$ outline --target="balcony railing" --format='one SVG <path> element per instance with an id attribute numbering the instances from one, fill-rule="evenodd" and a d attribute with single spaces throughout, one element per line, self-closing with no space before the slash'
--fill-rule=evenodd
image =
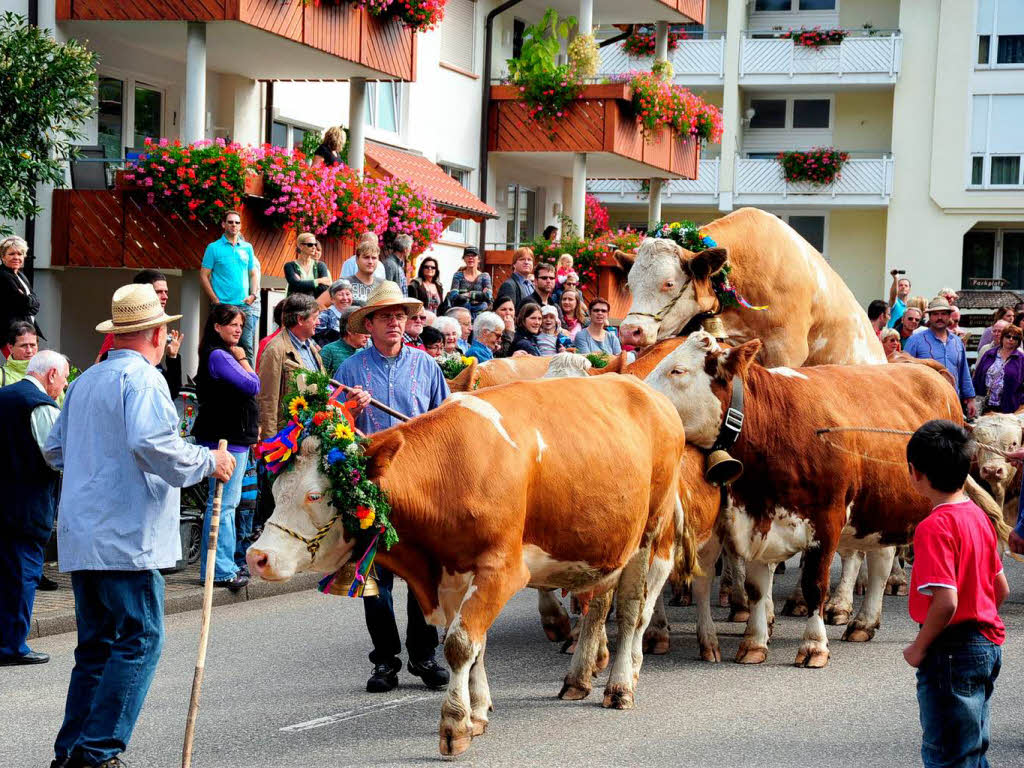
<path id="1" fill-rule="evenodd" d="M 747 32 L 742 41 L 740 78 L 764 79 L 764 76 L 786 77 L 790 78 L 816 76 L 822 81 L 827 76 L 841 79 L 845 76 L 876 76 L 894 82 L 900 70 L 902 38 L 898 30 L 876 31 L 869 35 L 848 37 L 838 45 L 828 45 L 816 48 L 797 45 L 792 39 L 754 37 L 753 35 L 770 33 Z"/>
<path id="2" fill-rule="evenodd" d="M 670 54 L 676 81 L 682 84 L 691 83 L 710 84 L 721 81 L 724 77 L 725 55 L 725 41 L 723 33 L 710 33 L 707 39 L 688 39 L 679 41 L 675 50 Z M 635 70 L 650 71 L 653 63 L 653 57 L 634 58 L 627 55 L 619 44 L 613 44 L 600 49 L 601 62 L 599 68 L 599 77 L 607 77 L 625 73 Z"/>
<path id="3" fill-rule="evenodd" d="M 669 180 L 662 188 L 663 200 L 668 201 L 677 196 L 705 196 L 709 198 L 718 198 L 720 158 L 702 158 L 699 162 L 699 171 L 696 179 Z M 630 179 L 601 180 L 596 179 L 588 181 L 587 188 L 588 193 L 599 195 L 602 202 L 614 202 L 616 196 L 624 202 L 633 202 L 646 196 L 640 180 Z"/>
<path id="4" fill-rule="evenodd" d="M 845 163 L 839 176 L 833 184 L 819 185 L 804 182 L 790 183 L 785 180 L 781 166 L 775 159 L 758 159 L 736 158 L 735 195 L 738 202 L 746 198 L 758 197 L 758 202 L 782 202 L 791 197 L 800 198 L 789 202 L 827 203 L 831 200 L 846 203 L 887 203 L 892 193 L 893 158 L 889 155 L 878 158 L 850 159 Z"/>

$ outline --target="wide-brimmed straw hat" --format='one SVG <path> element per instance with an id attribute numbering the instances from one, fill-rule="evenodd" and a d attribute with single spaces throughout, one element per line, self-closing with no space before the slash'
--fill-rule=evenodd
<path id="1" fill-rule="evenodd" d="M 365 305 L 354 311 L 348 318 L 348 328 L 353 329 L 362 329 L 364 320 L 375 311 L 390 307 L 404 307 L 409 314 L 418 313 L 423 307 L 422 302 L 416 299 L 409 298 L 403 295 L 398 285 L 392 281 L 383 281 L 367 298 Z"/>
<path id="2" fill-rule="evenodd" d="M 938 312 L 951 312 L 952 308 L 948 301 L 943 297 L 939 296 L 932 299 L 929 303 L 926 310 L 927 313 Z"/>
<path id="3" fill-rule="evenodd" d="M 160 326 L 180 319 L 183 315 L 167 315 L 161 305 L 160 300 L 151 284 L 130 284 L 118 288 L 113 295 L 111 305 L 112 319 L 104 321 L 96 326 L 96 331 L 103 333 L 122 334 Z"/>

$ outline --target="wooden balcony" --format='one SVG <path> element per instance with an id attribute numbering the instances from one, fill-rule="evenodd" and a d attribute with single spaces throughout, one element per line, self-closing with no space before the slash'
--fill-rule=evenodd
<path id="1" fill-rule="evenodd" d="M 531 153 L 525 161 L 549 173 L 572 176 L 572 153 L 587 153 L 587 175 L 591 178 L 653 178 L 694 179 L 698 172 L 700 145 L 692 136 L 684 140 L 675 139 L 665 127 L 648 142 L 630 107 L 631 89 L 625 84 L 585 86 L 580 97 L 566 109 L 553 135 L 528 118 L 518 98 L 518 90 L 514 85 L 491 86 L 488 148 L 491 153 Z"/>
<path id="2" fill-rule="evenodd" d="M 411 81 L 415 79 L 416 35 L 396 19 L 381 20 L 351 2 L 338 5 L 304 3 L 300 0 L 146 0 L 137 3 L 121 0 L 57 0 L 56 13 L 58 22 L 102 22 L 122 29 L 135 45 L 150 49 L 150 40 L 157 49 L 180 36 L 183 49 L 184 29 L 179 33 L 157 24 L 149 32 L 123 28 L 124 23 L 165 21 L 208 22 L 209 67 L 252 77 L 331 79 L 344 79 L 353 76 Z M 311 53 L 319 51 L 357 66 L 342 69 L 320 58 L 280 47 L 281 42 L 302 45 Z M 85 34 L 92 38 L 95 25 L 84 26 Z"/>
<path id="3" fill-rule="evenodd" d="M 51 242 L 53 265 L 139 269 L 144 268 L 198 270 L 207 245 L 222 236 L 220 225 L 210 225 L 174 218 L 156 206 L 146 203 L 146 193 L 128 190 L 76 190 L 58 189 L 53 192 Z M 243 237 L 251 243 L 260 262 L 263 274 L 283 278 L 283 263 L 294 258 L 296 233 L 268 226 L 261 216 L 258 203 L 246 202 L 241 210 Z M 323 246 L 323 259 L 333 275 L 339 275 L 343 261 L 354 252 L 354 242 L 340 238 L 318 237 Z"/>

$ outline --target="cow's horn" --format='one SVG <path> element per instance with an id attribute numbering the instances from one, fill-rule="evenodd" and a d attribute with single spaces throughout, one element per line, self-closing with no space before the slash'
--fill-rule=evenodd
<path id="1" fill-rule="evenodd" d="M 730 455 L 726 450 L 714 450 L 708 456 L 706 462 L 705 478 L 710 483 L 717 486 L 729 486 L 743 474 L 743 466 L 741 462 Z"/>

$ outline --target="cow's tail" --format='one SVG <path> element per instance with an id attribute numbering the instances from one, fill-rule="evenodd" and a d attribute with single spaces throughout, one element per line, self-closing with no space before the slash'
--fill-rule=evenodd
<path id="1" fill-rule="evenodd" d="M 1003 545 L 1007 545 L 1009 536 L 1012 529 L 1005 521 L 1001 507 L 997 504 L 990 494 L 981 487 L 974 478 L 968 475 L 965 490 L 970 500 L 979 506 L 992 521 L 998 538 Z"/>
<path id="2" fill-rule="evenodd" d="M 676 532 L 675 551 L 675 562 L 670 578 L 671 585 L 677 589 L 681 589 L 683 585 L 688 585 L 693 578 L 701 574 L 696 539 L 689 521 L 689 517 L 685 515 L 681 501 L 677 496 L 675 502 L 675 528 Z"/>

